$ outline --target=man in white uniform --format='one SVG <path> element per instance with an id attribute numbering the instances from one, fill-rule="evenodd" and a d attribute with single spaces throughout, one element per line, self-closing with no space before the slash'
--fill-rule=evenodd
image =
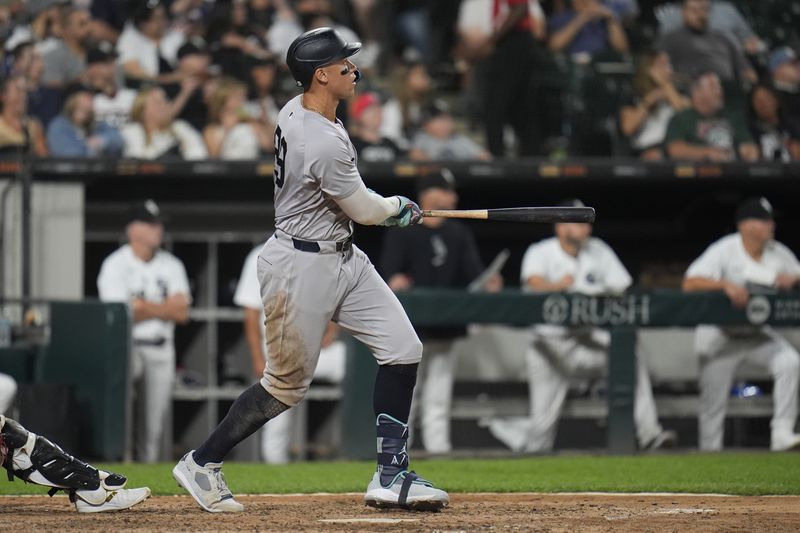
<path id="1" fill-rule="evenodd" d="M 263 376 L 267 357 L 264 326 L 265 316 L 261 298 L 257 267 L 258 256 L 263 248 L 263 244 L 255 247 L 246 257 L 234 297 L 234 303 L 244 309 L 244 330 L 251 357 L 254 374 L 258 380 Z M 290 461 L 291 428 L 295 418 L 296 411 L 286 411 L 266 423 L 261 432 L 261 453 L 264 461 L 271 464 L 284 464 Z M 314 380 L 320 380 L 331 383 L 341 383 L 345 373 L 346 353 L 344 342 L 337 340 L 338 328 L 335 323 L 330 323 L 322 341 L 322 346 L 318 365 L 315 371 Z"/>
<path id="2" fill-rule="evenodd" d="M 607 372 L 610 334 L 607 330 L 594 327 L 569 328 L 551 325 L 536 325 L 533 329 L 533 341 L 526 354 L 529 377 L 531 418 L 527 420 L 494 420 L 489 422 L 489 429 L 495 436 L 514 450 L 538 453 L 551 451 L 554 445 L 558 420 L 569 388 L 570 378 L 595 378 Z M 538 292 L 571 292 L 589 295 L 620 294 L 632 285 L 631 277 L 614 252 L 605 242 L 591 235 L 591 224 L 561 223 L 554 226 L 556 236 L 531 245 L 524 256 L 521 269 L 522 290 Z M 638 442 L 641 449 L 653 449 L 675 444 L 676 434 L 671 431 L 664 431 L 658 421 L 648 372 L 641 358 L 637 357 L 637 378 L 634 403 L 634 417 Z M 562 204 L 566 206 L 582 207 L 580 200 L 573 200 Z"/>
<path id="3" fill-rule="evenodd" d="M 721 327 L 704 325 L 696 329 L 695 349 L 701 359 L 699 432 L 701 451 L 717 451 L 723 448 L 724 421 L 729 397 L 736 370 L 745 360 L 768 368 L 774 379 L 774 412 L 771 424 L 771 451 L 800 449 L 800 435 L 795 433 L 798 404 L 798 384 L 800 380 L 800 355 L 789 342 L 768 326 Z M 737 232 L 726 236 L 713 243 L 688 268 L 683 283 L 684 291 L 724 291 L 735 307 L 744 308 L 751 294 L 789 290 L 797 286 L 800 279 L 800 264 L 794 254 L 784 245 L 774 240 L 775 226 L 772 207 L 766 198 L 749 198 L 739 205 L 736 214 Z"/>
<path id="4" fill-rule="evenodd" d="M 301 401 L 310 385 L 328 323 L 332 320 L 370 348 L 379 364 L 372 403 L 376 418 L 378 465 L 368 486 L 365 501 L 366 505 L 436 511 L 449 504 L 449 496 L 408 469 L 407 424 L 422 346 L 398 299 L 378 274 L 366 255 L 352 244 L 353 222 L 366 225 L 407 226 L 421 222 L 422 214 L 417 204 L 399 195 L 385 198 L 367 189 L 357 169 L 356 152 L 341 121 L 335 118 L 338 102 L 352 97 L 360 74 L 349 58 L 360 49 L 360 43 L 347 43 L 332 28 L 321 28 L 301 34 L 291 45 L 286 57 L 289 68 L 304 93 L 290 100 L 281 110 L 275 134 L 274 198 L 276 229 L 258 258 L 258 274 L 265 313 L 267 364 L 262 379 L 239 396 L 222 422 L 201 446 L 185 455 L 172 470 L 177 481 L 208 512 L 241 512 L 244 506 L 235 501 L 221 473 L 222 460 L 234 446 L 259 429 L 264 423 Z"/>
<path id="5" fill-rule="evenodd" d="M 100 300 L 110 302 L 125 302 L 130 304 L 134 323 L 132 330 L 133 343 L 132 366 L 133 378 L 139 385 L 138 397 L 141 414 L 144 418 L 144 426 L 135 432 L 137 439 L 136 448 L 138 461 L 155 462 L 159 459 L 159 451 L 165 420 L 170 408 L 175 372 L 174 324 L 188 321 L 188 313 L 191 300 L 189 285 L 185 269 L 181 261 L 169 252 L 161 249 L 163 229 L 158 206 L 151 199 L 134 208 L 126 229 L 128 242 L 106 258 L 101 267 L 97 282 Z"/>
<path id="6" fill-rule="evenodd" d="M 0 373 L 0 415 L 6 413 L 10 407 L 13 401 L 17 391 L 17 383 L 11 376 Z"/>

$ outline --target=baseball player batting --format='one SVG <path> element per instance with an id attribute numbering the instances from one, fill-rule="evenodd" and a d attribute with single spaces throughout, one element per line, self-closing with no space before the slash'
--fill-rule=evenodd
<path id="1" fill-rule="evenodd" d="M 334 115 L 339 102 L 352 96 L 361 75 L 349 58 L 360 50 L 360 43 L 347 43 L 332 28 L 320 28 L 298 36 L 287 51 L 287 64 L 303 94 L 291 99 L 280 112 L 275 137 L 274 201 L 276 214 L 275 233 L 264 246 L 258 259 L 258 274 L 265 313 L 267 362 L 262 379 L 239 396 L 222 422 L 201 446 L 185 455 L 173 469 L 173 475 L 205 511 L 213 512 L 239 512 L 244 509 L 233 497 L 221 472 L 223 459 L 235 445 L 259 429 L 267 421 L 300 402 L 308 390 L 319 355 L 322 337 L 331 319 L 371 349 L 379 365 L 374 387 L 378 465 L 364 495 L 367 506 L 436 511 L 448 505 L 449 495 L 409 470 L 407 421 L 423 347 L 400 303 L 373 267 L 367 255 L 352 244 L 353 223 L 405 227 L 420 222 L 422 214 L 417 204 L 402 196 L 383 197 L 367 189 L 357 169 L 357 154 L 344 128 Z"/>

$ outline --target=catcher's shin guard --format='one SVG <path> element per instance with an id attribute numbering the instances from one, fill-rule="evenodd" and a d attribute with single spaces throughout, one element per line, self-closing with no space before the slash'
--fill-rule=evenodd
<path id="1" fill-rule="evenodd" d="M 106 500 L 109 492 L 123 488 L 127 480 L 121 475 L 100 471 L 88 464 L 68 454 L 47 439 L 28 431 L 14 420 L 0 416 L 0 437 L 5 454 L 2 466 L 7 470 L 9 481 L 16 477 L 28 482 L 52 488 L 49 492 L 51 496 L 60 490 L 68 492 L 73 500 L 76 496 L 90 503 L 99 504 Z"/>

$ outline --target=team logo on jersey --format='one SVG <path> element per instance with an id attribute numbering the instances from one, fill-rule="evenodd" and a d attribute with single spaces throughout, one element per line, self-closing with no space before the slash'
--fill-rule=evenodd
<path id="1" fill-rule="evenodd" d="M 748 301 L 745 312 L 749 322 L 754 325 L 763 325 L 770 317 L 772 309 L 769 299 L 764 296 L 754 296 Z"/>

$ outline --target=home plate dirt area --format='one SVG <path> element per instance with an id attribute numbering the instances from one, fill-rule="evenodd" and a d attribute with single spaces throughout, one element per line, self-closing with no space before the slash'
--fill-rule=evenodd
<path id="1" fill-rule="evenodd" d="M 65 497 L 0 497 L 0 521 L 7 531 L 389 531 L 533 531 L 586 532 L 617 531 L 743 531 L 800 532 L 800 496 L 741 496 L 650 494 L 451 494 L 451 506 L 439 513 L 419 513 L 400 511 L 380 511 L 363 506 L 361 494 L 328 495 L 252 496 L 237 497 L 247 508 L 243 514 L 227 515 L 203 513 L 188 496 L 157 496 L 128 511 L 90 515 L 79 515 Z"/>

